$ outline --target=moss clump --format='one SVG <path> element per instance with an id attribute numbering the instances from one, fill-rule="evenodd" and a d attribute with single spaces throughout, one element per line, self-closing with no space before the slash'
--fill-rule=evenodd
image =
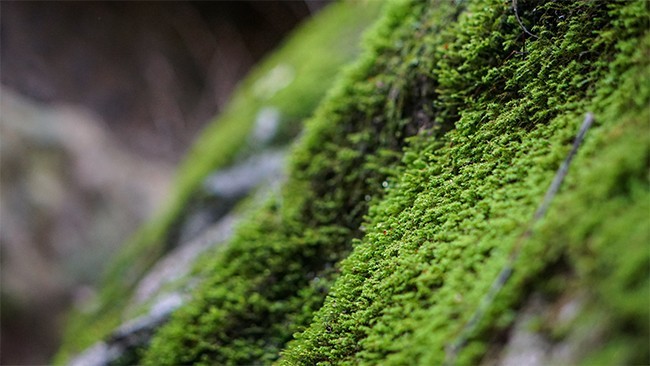
<path id="1" fill-rule="evenodd" d="M 106 335 L 122 321 L 122 312 L 129 298 L 129 293 L 150 267 L 163 255 L 177 244 L 177 230 L 191 204 L 201 197 L 200 189 L 204 178 L 212 172 L 262 150 L 270 145 L 282 145 L 294 138 L 301 128 L 302 121 L 310 115 L 333 81 L 340 68 L 358 54 L 360 33 L 377 17 L 380 4 L 372 2 L 367 4 L 349 2 L 331 5 L 298 29 L 279 49 L 256 68 L 238 88 L 226 110 L 206 128 L 188 154 L 177 174 L 174 191 L 166 207 L 157 218 L 146 225 L 128 242 L 110 267 L 104 280 L 97 309 L 89 314 L 74 313 L 68 323 L 64 343 L 56 359 L 61 364 L 72 354 L 81 350 Z M 263 144 L 250 139 L 258 114 L 269 107 L 279 114 L 278 131 L 273 139 Z"/>

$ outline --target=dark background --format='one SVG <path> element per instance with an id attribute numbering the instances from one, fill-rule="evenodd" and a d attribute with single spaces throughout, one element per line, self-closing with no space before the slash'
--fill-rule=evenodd
<path id="1" fill-rule="evenodd" d="M 324 6 L 324 1 L 288 1 L 284 2 L 262 1 L 228 2 L 1 2 L 1 84 L 39 101 L 81 104 L 97 112 L 126 145 L 148 156 L 176 160 L 200 127 L 223 107 L 235 85 L 257 60 L 272 49 L 303 19 Z"/>

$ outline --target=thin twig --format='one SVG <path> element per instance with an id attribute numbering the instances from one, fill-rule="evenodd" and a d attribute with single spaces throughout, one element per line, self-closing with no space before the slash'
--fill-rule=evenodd
<path id="1" fill-rule="evenodd" d="M 512 0 L 512 7 L 517 21 L 525 33 L 535 38 L 539 38 L 539 37 L 528 30 L 523 24 L 518 13 L 517 6 L 517 0 Z"/>
<path id="2" fill-rule="evenodd" d="M 580 129 L 575 139 L 571 150 L 556 173 L 554 178 L 546 193 L 542 202 L 538 207 L 528 225 L 526 230 L 518 239 L 512 249 L 507 262 L 493 282 L 487 293 L 481 301 L 477 309 L 461 331 L 459 336 L 447 349 L 444 365 L 451 365 L 455 364 L 457 356 L 461 349 L 466 345 L 470 335 L 474 332 L 477 325 L 484 315 L 487 309 L 493 302 L 495 298 L 502 289 L 514 271 L 514 266 L 520 254 L 522 246 L 526 240 L 532 236 L 534 226 L 540 219 L 544 217 L 553 199 L 556 195 L 567 174 L 570 165 L 588 130 L 593 123 L 594 119 L 593 113 L 587 113 Z"/>
<path id="3" fill-rule="evenodd" d="M 578 149 L 584 139 L 587 131 L 593 123 L 594 119 L 593 113 L 589 112 L 586 115 L 578 134 L 575 139 L 571 151 L 557 172 L 555 177 L 548 190 L 547 191 L 543 202 L 535 213 L 533 220 L 533 224 L 535 222 L 544 216 L 548 209 L 552 200 L 557 193 L 568 171 L 569 166 L 577 152 Z"/>

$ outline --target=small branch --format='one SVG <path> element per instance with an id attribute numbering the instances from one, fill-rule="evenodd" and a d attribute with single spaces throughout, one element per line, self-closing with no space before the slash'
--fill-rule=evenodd
<path id="1" fill-rule="evenodd" d="M 593 123 L 594 119 L 593 113 L 589 112 L 586 115 L 578 134 L 575 139 L 571 150 L 559 169 L 554 179 L 546 193 L 542 203 L 535 213 L 532 224 L 534 224 L 545 215 L 552 200 L 557 193 L 568 171 L 569 166 L 577 152 L 578 149 L 584 139 L 587 131 Z"/>
<path id="2" fill-rule="evenodd" d="M 518 258 L 525 241 L 532 236 L 533 229 L 537 222 L 544 217 L 553 199 L 556 195 L 568 172 L 568 169 L 582 142 L 588 130 L 594 122 L 594 117 L 592 113 L 588 112 L 575 139 L 571 150 L 558 170 L 541 203 L 538 207 L 525 232 L 519 237 L 512 250 L 506 264 L 499 273 L 497 277 L 493 282 L 488 291 L 481 301 L 477 309 L 461 331 L 459 336 L 447 349 L 444 365 L 454 365 L 458 354 L 467 343 L 470 335 L 474 332 L 476 327 L 488 308 L 493 302 L 495 298 L 503 288 L 514 271 L 514 266 Z M 513 0 L 513 4 L 517 1 Z"/>
<path id="3" fill-rule="evenodd" d="M 516 19 L 518 23 L 525 33 L 535 38 L 539 38 L 539 37 L 528 30 L 523 24 L 518 13 L 517 6 L 517 0 L 512 0 L 512 6 Z"/>

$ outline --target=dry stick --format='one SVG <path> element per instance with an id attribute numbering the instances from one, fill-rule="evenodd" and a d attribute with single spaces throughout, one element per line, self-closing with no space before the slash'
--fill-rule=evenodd
<path id="1" fill-rule="evenodd" d="M 444 365 L 452 365 L 455 363 L 458 353 L 466 344 L 470 335 L 474 332 L 476 327 L 490 305 L 509 279 L 513 272 L 515 263 L 519 256 L 524 242 L 532 236 L 534 226 L 546 213 L 553 199 L 557 193 L 568 171 L 568 169 L 589 128 L 593 125 L 594 117 L 590 111 L 586 115 L 578 134 L 575 139 L 571 150 L 558 170 L 544 197 L 543 201 L 537 209 L 525 232 L 519 237 L 512 249 L 507 262 L 494 281 L 486 295 L 482 299 L 477 309 L 470 319 L 463 328 L 459 336 L 454 343 L 450 345 L 447 349 Z"/>
<path id="2" fill-rule="evenodd" d="M 530 32 L 523 24 L 519 16 L 517 8 L 517 0 L 512 0 L 512 7 L 517 21 L 525 33 L 535 38 L 539 38 L 538 36 Z"/>

